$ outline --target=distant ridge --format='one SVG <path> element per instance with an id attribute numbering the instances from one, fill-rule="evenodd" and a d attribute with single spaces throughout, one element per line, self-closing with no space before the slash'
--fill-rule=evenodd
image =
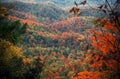
<path id="1" fill-rule="evenodd" d="M 59 6 L 74 6 L 74 1 L 77 1 L 75 2 L 79 3 L 83 1 L 85 0 L 4 0 L 6 2 L 10 2 L 19 1 L 29 3 L 33 3 L 46 2 L 50 2 L 55 4 Z M 97 4 L 96 0 L 87 0 L 87 2 L 91 5 L 97 5 Z M 117 0 L 108 0 L 108 1 L 113 3 L 114 2 Z M 101 0 L 98 2 L 103 3 L 105 2 L 105 0 Z"/>
<path id="2" fill-rule="evenodd" d="M 36 17 L 37 17 L 37 21 L 40 22 L 44 23 L 48 23 L 48 21 L 51 22 L 59 21 L 63 18 L 61 17 L 67 17 L 67 13 L 61 8 L 58 6 L 48 2 L 40 3 L 37 4 L 33 3 L 34 4 L 29 3 L 17 2 L 5 2 L 0 5 L 8 6 L 6 7 L 10 8 L 12 5 L 14 7 L 14 11 L 11 11 L 11 15 L 13 16 L 13 15 L 19 18 L 24 19 L 25 19 L 24 15 L 21 15 L 20 13 L 27 13 L 32 15 Z M 19 14 L 18 13 L 19 11 Z"/>

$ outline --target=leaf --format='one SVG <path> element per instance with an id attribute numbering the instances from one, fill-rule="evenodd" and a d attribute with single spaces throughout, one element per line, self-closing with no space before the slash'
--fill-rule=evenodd
<path id="1" fill-rule="evenodd" d="M 68 12 L 76 14 L 78 16 L 82 13 L 78 7 L 74 7 Z"/>
<path id="2" fill-rule="evenodd" d="M 106 6 L 108 5 L 105 4 L 101 5 L 97 8 L 102 9 L 104 8 L 105 9 L 108 7 Z"/>
<path id="3" fill-rule="evenodd" d="M 84 5 L 88 2 L 86 0 L 82 2 L 81 1 L 80 5 Z"/>

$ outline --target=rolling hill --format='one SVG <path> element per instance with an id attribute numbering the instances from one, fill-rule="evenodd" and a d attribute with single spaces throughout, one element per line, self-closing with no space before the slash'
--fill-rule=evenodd
<path id="1" fill-rule="evenodd" d="M 2 3 L 2 5 L 7 6 L 9 8 L 14 7 L 14 10 L 11 10 L 10 14 L 13 16 L 15 16 L 22 19 L 29 19 L 25 17 L 27 15 L 24 13 L 30 14 L 27 16 L 32 17 L 34 17 L 32 16 L 36 17 L 36 19 L 38 22 L 47 23 L 49 22 L 47 21 L 52 22 L 53 22 L 61 20 L 63 17 L 67 17 L 67 13 L 59 7 L 51 3 L 45 3 L 47 2 L 43 3 L 36 4 L 32 3 L 34 4 L 30 3 L 16 2 L 11 2 L 7 3 Z"/>

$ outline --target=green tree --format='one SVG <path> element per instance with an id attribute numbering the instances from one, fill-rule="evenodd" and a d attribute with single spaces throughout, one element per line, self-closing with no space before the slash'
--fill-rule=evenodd
<path id="1" fill-rule="evenodd" d="M 23 24 L 19 22 L 21 21 L 16 21 L 14 22 L 10 20 L 0 20 L 0 29 L 1 27 L 0 32 L 0 38 L 11 42 L 11 43 L 16 44 L 20 41 L 20 36 L 26 32 L 26 30 L 27 24 Z"/>
<path id="2" fill-rule="evenodd" d="M 9 14 L 9 10 L 7 8 L 3 7 L 0 6 L 0 79 L 28 79 L 32 78 L 33 79 L 37 78 L 38 79 L 39 75 L 39 74 L 42 70 L 42 66 L 43 66 L 39 58 L 34 59 L 34 61 L 31 61 L 30 58 L 26 58 L 26 57 L 22 55 L 21 49 L 16 46 L 14 46 L 22 40 L 20 39 L 23 34 L 25 34 L 27 26 L 27 24 L 23 24 L 19 21 L 13 21 L 8 18 Z"/>

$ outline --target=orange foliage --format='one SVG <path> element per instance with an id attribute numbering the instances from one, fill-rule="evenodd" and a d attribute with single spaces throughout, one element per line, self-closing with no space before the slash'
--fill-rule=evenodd
<path id="1" fill-rule="evenodd" d="M 119 46 L 118 41 L 116 38 L 117 38 L 116 35 L 108 32 L 103 31 L 105 32 L 94 31 L 96 32 L 92 32 L 95 34 L 89 39 L 93 42 L 90 43 L 97 49 L 98 49 L 104 53 L 104 55 L 106 55 L 110 52 L 114 52 L 119 51 L 115 48 L 119 47 L 118 44 Z"/>
<path id="2" fill-rule="evenodd" d="M 92 68 L 95 70 L 100 70 L 104 69 L 102 68 L 106 66 L 105 63 L 107 63 L 103 60 L 98 61 L 100 62 L 93 62 L 95 63 L 91 65 L 91 69 Z"/>
<path id="3" fill-rule="evenodd" d="M 113 71 L 109 71 L 107 70 L 102 72 L 98 71 L 94 71 L 96 72 L 90 71 L 85 71 L 78 73 L 79 74 L 71 79 L 119 79 L 119 76 L 114 76 L 113 78 L 112 74 L 113 76 Z"/>
<path id="4" fill-rule="evenodd" d="M 52 35 L 51 38 L 56 39 L 60 39 L 60 36 L 56 35 Z"/>
<path id="5" fill-rule="evenodd" d="M 113 24 L 109 21 L 108 21 L 104 24 L 104 28 L 108 29 L 106 30 L 118 31 L 118 30 L 115 25 L 113 22 Z"/>
<path id="6" fill-rule="evenodd" d="M 34 21 L 37 21 L 37 17 L 29 13 L 27 13 L 19 11 L 13 10 L 12 9 L 10 10 L 14 12 L 14 15 L 19 15 L 24 16 L 21 18 L 25 17 L 23 18 Z"/>
<path id="7" fill-rule="evenodd" d="M 106 79 L 102 77 L 100 72 L 94 72 L 84 71 L 79 73 L 78 72 L 78 76 L 72 78 L 75 79 Z"/>
<path id="8" fill-rule="evenodd" d="M 44 32 L 38 31 L 37 33 L 39 36 L 48 37 L 51 35 L 52 35 L 52 34 L 48 32 Z"/>
<path id="9" fill-rule="evenodd" d="M 19 20 L 23 23 L 27 23 L 29 26 L 38 25 L 43 25 L 43 24 L 36 21 L 31 20 L 27 19 L 21 19 L 14 16 L 9 16 L 10 19 L 15 20 L 13 21 Z"/>
<path id="10" fill-rule="evenodd" d="M 21 19 L 19 20 L 23 23 L 26 23 L 31 26 L 34 25 L 39 25 L 39 23 L 31 20 L 27 20 Z"/>
<path id="11" fill-rule="evenodd" d="M 28 58 L 24 57 L 23 60 L 23 64 L 30 64 L 31 62 L 32 61 Z"/>
<path id="12" fill-rule="evenodd" d="M 94 47 L 95 48 L 101 51 L 98 55 L 91 56 L 91 58 L 94 58 L 90 61 L 93 61 L 93 65 L 92 63 L 91 68 L 93 68 L 95 70 L 103 70 L 104 68 L 109 70 L 116 71 L 117 71 L 119 65 L 117 64 L 119 64 L 119 60 L 118 57 L 120 57 L 119 53 L 118 53 L 120 50 L 118 49 L 120 49 L 119 45 L 120 47 L 120 42 L 117 40 L 119 39 L 117 34 L 108 32 L 109 31 L 103 30 L 96 30 L 98 31 L 94 31 L 92 36 L 90 37 L 91 43 Z M 109 22 L 107 22 L 105 25 L 106 28 L 113 31 L 117 31 L 118 30 L 114 28 L 116 27 L 114 26 Z"/>
<path id="13" fill-rule="evenodd" d="M 61 79 L 60 76 L 55 76 L 55 78 L 53 79 Z"/>
<path id="14" fill-rule="evenodd" d="M 83 27 L 83 24 L 80 18 L 78 17 L 73 17 L 62 21 L 51 23 L 53 24 L 48 25 L 49 27 L 50 25 L 52 30 L 64 28 L 66 27 L 66 31 L 70 31 L 72 28 L 72 30 L 75 29 L 76 28 L 77 30 Z M 75 27 L 75 28 L 74 28 L 74 27 Z"/>
<path id="15" fill-rule="evenodd" d="M 62 34 L 61 38 L 66 39 L 71 37 L 71 34 L 67 32 L 66 32 L 62 33 Z"/>
<path id="16" fill-rule="evenodd" d="M 120 63 L 113 59 L 108 60 L 104 61 L 107 62 L 105 64 L 109 70 L 115 71 L 119 71 L 116 69 L 119 68 L 120 68 L 120 64 Z M 119 66 L 119 67 L 118 67 L 118 66 Z"/>
<path id="17" fill-rule="evenodd" d="M 117 75 L 119 72 L 120 66 L 120 62 L 119 64 L 120 60 L 119 61 L 120 53 L 119 55 L 120 47 L 120 42 L 118 41 L 120 38 L 118 37 L 119 35 L 115 33 L 112 33 L 107 31 L 108 30 L 110 30 L 114 32 L 117 32 L 118 31 L 117 27 L 116 27 L 108 21 L 109 22 L 106 22 L 104 26 L 105 29 L 101 29 L 94 30 L 93 28 L 92 32 L 92 36 L 90 37 L 91 43 L 94 47 L 95 48 L 101 51 L 102 52 L 91 53 L 87 56 L 90 56 L 86 58 L 88 64 L 89 62 L 90 66 L 90 69 L 91 67 L 90 71 L 84 71 L 77 74 L 78 75 L 72 78 L 74 79 L 119 79 L 119 76 Z M 115 75 L 114 77 L 112 76 Z M 106 30 L 104 30 L 106 29 L 108 29 Z"/>

